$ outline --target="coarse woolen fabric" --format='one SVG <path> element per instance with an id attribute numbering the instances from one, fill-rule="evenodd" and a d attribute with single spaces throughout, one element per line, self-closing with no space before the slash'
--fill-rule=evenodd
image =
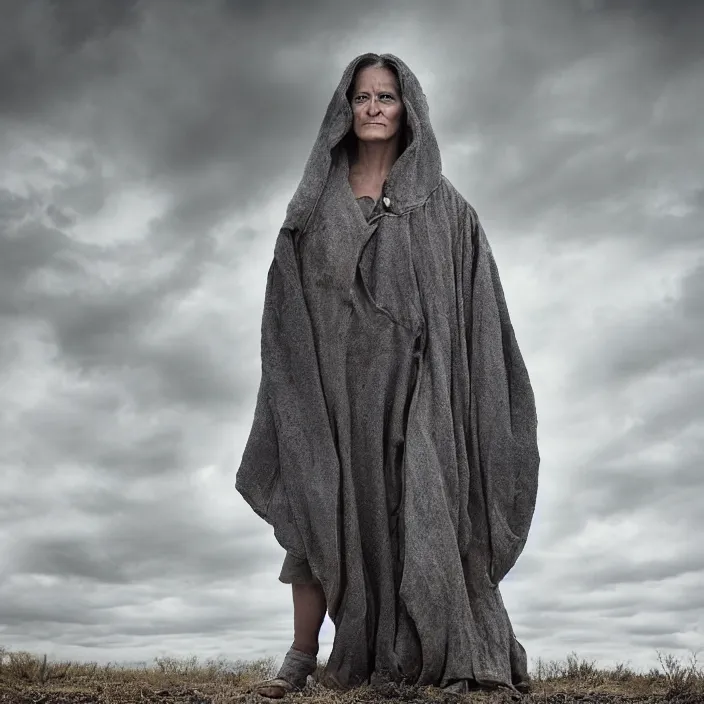
<path id="1" fill-rule="evenodd" d="M 512 686 L 527 680 L 527 655 L 515 637 L 498 586 L 524 549 L 536 502 L 539 461 L 535 402 L 530 380 L 514 334 L 494 257 L 476 212 L 442 174 L 440 153 L 429 119 L 427 101 L 415 76 L 399 58 L 383 54 L 398 70 L 405 109 L 407 146 L 385 180 L 380 210 L 367 221 L 350 188 L 347 140 L 352 126 L 352 111 L 346 94 L 363 54 L 348 65 L 334 94 L 278 237 L 268 276 L 262 324 L 262 376 L 252 428 L 236 478 L 236 487 L 257 514 L 273 526 L 275 537 L 291 557 L 305 562 L 322 586 L 336 631 L 325 680 L 343 688 L 390 679 L 444 687 L 459 682 Z"/>

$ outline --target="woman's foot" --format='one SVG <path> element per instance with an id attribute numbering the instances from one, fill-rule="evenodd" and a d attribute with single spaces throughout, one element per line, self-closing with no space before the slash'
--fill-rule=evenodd
<path id="1" fill-rule="evenodd" d="M 286 694 L 298 690 L 289 682 L 281 678 L 275 678 L 261 683 L 257 687 L 255 691 L 261 696 L 273 699 L 278 699 L 283 698 Z"/>
<path id="2" fill-rule="evenodd" d="M 261 683 L 257 687 L 255 691 L 262 696 L 275 699 L 283 698 L 287 693 L 299 691 L 305 687 L 308 675 L 313 674 L 317 668 L 317 660 L 316 656 L 294 649 L 290 648 L 275 678 Z"/>

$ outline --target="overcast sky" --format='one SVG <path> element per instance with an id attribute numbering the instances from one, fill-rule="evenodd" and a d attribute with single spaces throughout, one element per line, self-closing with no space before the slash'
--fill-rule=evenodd
<path id="1" fill-rule="evenodd" d="M 259 338 L 265 279 L 278 229 L 344 65 L 363 51 L 395 53 L 417 74 L 426 92 L 446 175 L 479 213 L 497 259 L 516 333 L 533 381 L 539 412 L 541 479 L 533 530 L 523 554 L 502 591 L 517 634 L 531 658 L 561 658 L 571 651 L 607 664 L 622 660 L 649 669 L 660 650 L 683 656 L 704 646 L 704 214 L 704 55 L 702 3 L 692 0 L 481 0 L 444 2 L 236 0 L 116 2 L 109 0 L 0 0 L 0 503 L 0 644 L 83 660 L 145 660 L 161 654 L 248 658 L 283 655 L 292 640 L 291 588 L 276 581 L 284 551 L 234 490 L 234 478 L 251 424 L 260 371 Z M 325 621 L 321 657 L 330 652 L 333 627 Z"/>

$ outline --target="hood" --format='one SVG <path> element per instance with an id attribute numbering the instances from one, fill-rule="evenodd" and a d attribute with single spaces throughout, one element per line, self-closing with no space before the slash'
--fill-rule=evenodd
<path id="1" fill-rule="evenodd" d="M 406 131 L 408 144 L 393 166 L 385 183 L 383 195 L 389 198 L 392 204 L 386 210 L 399 215 L 423 204 L 441 181 L 441 158 L 437 142 L 430 123 L 427 100 L 415 75 L 405 63 L 391 54 L 382 54 L 381 57 L 394 65 L 399 75 L 402 97 L 406 110 Z M 292 230 L 304 230 L 327 181 L 335 150 L 351 130 L 353 122 L 353 112 L 346 95 L 358 64 L 366 58 L 379 58 L 375 54 L 367 53 L 359 56 L 348 64 L 330 102 L 304 170 L 303 176 L 295 193 L 288 206 L 283 227 Z"/>

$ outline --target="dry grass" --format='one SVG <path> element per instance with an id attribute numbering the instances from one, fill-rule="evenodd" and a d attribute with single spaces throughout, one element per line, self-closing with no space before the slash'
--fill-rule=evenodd
<path id="1" fill-rule="evenodd" d="M 141 702 L 164 702 L 196 704 L 221 704 L 225 702 L 258 703 L 268 702 L 251 691 L 255 682 L 275 675 L 276 661 L 272 658 L 251 662 L 219 660 L 200 661 L 196 658 L 157 658 L 151 666 L 129 667 L 91 663 L 52 662 L 27 652 L 16 652 L 0 647 L 0 703 L 71 704 Z M 565 661 L 537 662 L 533 675 L 533 693 L 522 697 L 506 690 L 459 695 L 452 695 L 433 688 L 393 685 L 360 688 L 346 693 L 338 693 L 311 682 L 304 692 L 287 697 L 287 701 L 304 699 L 311 704 L 374 704 L 379 702 L 415 704 L 455 704 L 460 702 L 494 704 L 517 702 L 548 704 L 579 702 L 583 704 L 601 704 L 670 702 L 674 704 L 704 704 L 704 672 L 698 665 L 695 654 L 686 662 L 658 653 L 659 666 L 646 673 L 640 673 L 623 664 L 607 670 L 597 668 L 594 663 L 570 654 Z"/>

